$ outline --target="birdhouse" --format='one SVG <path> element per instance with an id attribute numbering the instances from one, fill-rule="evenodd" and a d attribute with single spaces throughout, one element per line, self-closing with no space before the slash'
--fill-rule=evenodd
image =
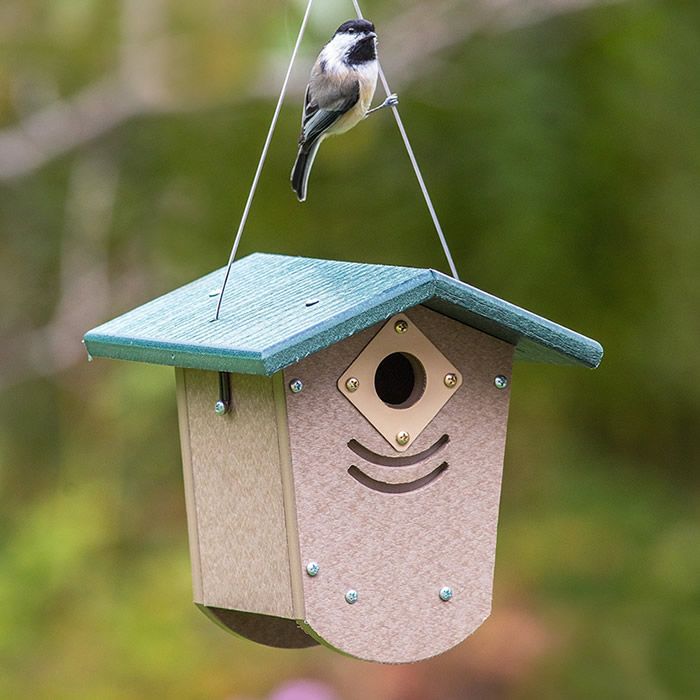
<path id="1" fill-rule="evenodd" d="M 219 321 L 212 320 L 223 271 L 215 272 L 94 329 L 84 337 L 90 355 L 175 366 L 194 594 L 196 604 L 219 624 L 248 639 L 278 647 L 303 647 L 320 643 L 361 659 L 394 663 L 417 661 L 446 651 L 470 635 L 490 615 L 499 501 L 513 360 L 525 360 L 596 367 L 603 353 L 600 344 L 434 270 L 255 254 L 234 263 Z"/>

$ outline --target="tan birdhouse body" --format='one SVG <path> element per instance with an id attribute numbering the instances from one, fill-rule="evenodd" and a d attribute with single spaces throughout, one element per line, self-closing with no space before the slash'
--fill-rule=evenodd
<path id="1" fill-rule="evenodd" d="M 435 390 L 455 392 L 405 452 L 395 451 L 338 388 L 338 380 L 382 328 L 377 325 L 331 346 L 270 377 L 235 374 L 231 377 L 233 407 L 221 420 L 212 414 L 212 398 L 217 392 L 218 374 L 199 370 L 177 370 L 178 400 L 196 602 L 236 634 L 285 646 L 309 646 L 311 637 L 352 655 L 375 661 L 404 662 L 432 656 L 451 648 L 477 628 L 490 612 L 498 508 L 510 391 L 495 387 L 496 376 L 510 376 L 514 347 L 419 305 L 398 317 L 417 327 L 450 360 L 465 379 L 459 388 L 449 389 L 440 375 L 440 386 L 425 385 L 414 406 Z M 251 615 L 227 617 L 221 610 L 240 611 Z M 453 592 L 449 601 L 439 597 L 443 587 Z M 400 340 L 392 318 L 385 326 Z M 297 394 L 289 388 L 297 380 L 303 387 Z M 316 563 L 317 575 L 309 575 L 306 566 Z M 349 591 L 356 591 L 356 602 L 345 599 Z M 400 417 L 402 408 L 384 407 Z"/>

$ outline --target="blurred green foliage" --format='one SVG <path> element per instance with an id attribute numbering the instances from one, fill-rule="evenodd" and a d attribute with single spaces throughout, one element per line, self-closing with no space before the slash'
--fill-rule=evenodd
<path id="1" fill-rule="evenodd" d="M 302 9 L 300 2 L 80 0 L 3 0 L 0 17 L 0 698 L 262 698 L 284 679 L 303 675 L 325 679 L 345 698 L 698 698 L 700 644 L 700 366 L 695 357 L 700 329 L 700 4 L 686 0 L 635 0 L 536 15 L 510 24 L 480 2 L 461 40 L 388 77 L 401 96 L 401 110 L 463 277 L 466 281 L 601 340 L 607 355 L 597 372 L 525 365 L 516 368 L 504 483 L 493 618 L 463 646 L 414 670 L 374 668 L 324 651 L 280 652 L 228 637 L 193 608 L 191 596 L 173 381 L 167 368 L 84 361 L 79 339 L 89 327 L 224 264 L 243 206 Z M 313 172 L 308 203 L 299 206 L 287 185 L 299 126 L 299 84 L 285 106 L 241 249 L 435 267 L 445 263 L 389 113 L 323 146 Z M 47 112 L 109 78 L 130 88 L 106 93 L 105 113 L 118 112 L 135 94 L 133 113 L 73 145 L 11 174 L 32 136 L 32 115 L 49 114 L 35 129 L 50 141 L 56 114 Z M 450 25 L 448 2 L 367 1 L 364 8 L 381 30 L 403 13 L 422 10 L 435 20 L 431 33 Z M 321 2 L 296 71 L 301 83 L 318 46 L 351 11 L 350 2 Z M 395 24 L 408 33 L 381 41 L 388 67 L 393 47 L 422 49 L 421 23 Z"/>

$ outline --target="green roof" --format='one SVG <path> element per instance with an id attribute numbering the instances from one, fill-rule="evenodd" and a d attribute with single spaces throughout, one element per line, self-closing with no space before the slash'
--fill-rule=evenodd
<path id="1" fill-rule="evenodd" d="M 225 267 L 143 305 L 88 332 L 84 339 L 89 355 L 200 369 L 269 375 L 366 328 L 420 304 L 515 345 L 517 359 L 592 367 L 597 367 L 604 352 L 599 343 L 434 270 L 315 259 L 256 253 L 233 264 L 218 322 L 213 320 Z"/>

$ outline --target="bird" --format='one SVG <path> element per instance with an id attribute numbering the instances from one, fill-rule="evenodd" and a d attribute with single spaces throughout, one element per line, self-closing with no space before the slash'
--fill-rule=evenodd
<path id="1" fill-rule="evenodd" d="M 302 115 L 302 128 L 298 143 L 298 151 L 291 176 L 292 187 L 300 203 L 306 200 L 309 175 L 315 158 L 322 141 L 329 136 L 347 132 L 372 113 L 398 104 L 397 94 L 389 95 L 384 102 L 374 109 L 370 109 L 376 87 L 379 69 L 377 54 L 377 36 L 374 24 L 367 19 L 351 19 L 340 25 L 330 40 L 323 48 L 316 59 L 305 94 Z"/>

